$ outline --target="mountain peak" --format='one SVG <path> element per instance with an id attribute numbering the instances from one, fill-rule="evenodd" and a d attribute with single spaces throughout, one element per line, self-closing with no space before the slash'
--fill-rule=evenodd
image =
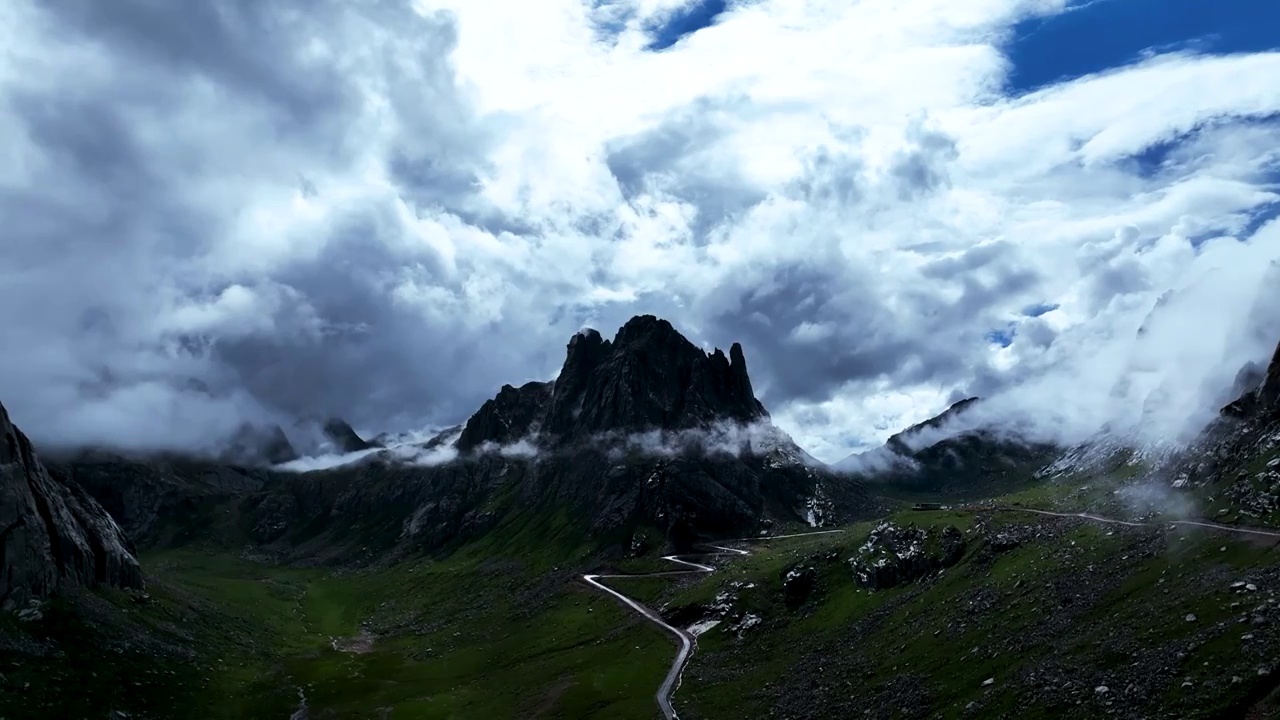
<path id="1" fill-rule="evenodd" d="M 910 450 L 909 446 L 912 439 L 927 430 L 939 428 L 958 417 L 981 400 L 977 397 L 969 397 L 956 402 L 938 415 L 911 426 L 891 436 L 885 444 L 901 454 L 908 454 Z"/>
<path id="2" fill-rule="evenodd" d="M 327 439 L 333 443 L 341 453 L 348 453 L 366 450 L 375 447 L 375 445 L 361 438 L 351 425 L 341 418 L 331 417 L 323 422 L 322 430 Z"/>
<path id="3" fill-rule="evenodd" d="M 647 314 L 632 317 L 618 330 L 614 340 L 614 344 L 623 344 L 653 337 L 663 337 L 684 340 L 683 336 L 678 332 L 670 322 L 652 315 Z"/>
<path id="4" fill-rule="evenodd" d="M 719 348 L 709 355 L 682 335 L 667 321 L 651 315 L 641 315 L 631 319 L 622 327 L 583 382 L 576 406 L 581 409 L 571 429 L 575 435 L 615 431 L 633 432 L 655 429 L 680 429 L 705 426 L 724 421 L 744 423 L 766 417 L 767 413 L 752 392 L 742 348 L 735 342 L 728 360 Z M 578 390 L 574 387 L 565 388 L 566 392 Z"/>
<path id="5" fill-rule="evenodd" d="M 728 358 L 719 348 L 709 355 L 678 332 L 671 323 L 652 315 L 639 315 L 622 325 L 612 341 L 605 340 L 596 330 L 584 329 L 569 339 L 561 372 L 553 383 L 531 383 L 519 389 L 506 386 L 471 418 L 458 445 L 465 452 L 486 442 L 511 443 L 535 431 L 543 431 L 550 437 L 562 441 L 611 432 L 636 432 L 707 427 L 720 422 L 748 423 L 768 416 L 766 411 L 754 396 L 741 344 L 733 343 Z"/>
<path id="6" fill-rule="evenodd" d="M 250 423 L 243 423 L 229 441 L 229 446 L 221 453 L 221 459 L 227 463 L 251 466 L 263 464 L 278 464 L 293 461 L 300 457 L 284 430 L 278 425 L 257 425 Z"/>

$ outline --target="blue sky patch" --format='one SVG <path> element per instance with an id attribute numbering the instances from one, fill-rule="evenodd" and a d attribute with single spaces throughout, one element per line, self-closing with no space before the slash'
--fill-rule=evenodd
<path id="1" fill-rule="evenodd" d="M 1060 307 L 1060 305 L 1055 303 L 1039 303 L 1027 307 L 1023 309 L 1022 314 L 1027 317 L 1039 317 Z"/>
<path id="2" fill-rule="evenodd" d="M 679 10 L 672 15 L 660 26 L 653 30 L 654 39 L 648 47 L 649 50 L 658 51 L 670 48 L 684 38 L 713 24 L 719 16 L 727 10 L 727 0 L 697 0 L 693 4 Z"/>
<path id="3" fill-rule="evenodd" d="M 1012 344 L 1016 335 L 1016 329 L 1012 324 L 1008 327 L 1001 330 L 994 330 L 987 333 L 985 337 L 991 344 L 1006 348 Z"/>
<path id="4" fill-rule="evenodd" d="M 1005 49 L 1013 65 L 1009 89 L 1017 95 L 1056 83 L 1122 66 L 1141 58 L 1145 52 L 1187 49 L 1216 54 L 1263 51 L 1280 47 L 1280 3 L 1272 0 L 1092 0 L 1073 3 L 1074 9 L 1057 15 L 1025 21 L 1014 28 L 1014 37 Z"/>

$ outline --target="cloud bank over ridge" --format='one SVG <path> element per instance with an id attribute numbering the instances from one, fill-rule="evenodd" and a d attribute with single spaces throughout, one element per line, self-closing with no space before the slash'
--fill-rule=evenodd
<path id="1" fill-rule="evenodd" d="M 658 0 L 521 2 L 498 0 L 142 3 L 17 2 L 0 9 L 0 133 L 8 156 L 0 171 L 6 237 L 0 243 L 0 329 L 0 396 L 37 441 L 193 448 L 229 433 L 244 419 L 340 414 L 365 433 L 460 421 L 503 384 L 553 376 L 567 337 L 586 324 L 608 331 L 638 312 L 665 316 L 698 343 L 745 346 L 757 392 L 780 426 L 818 457 L 831 461 L 937 412 L 958 396 L 988 395 L 1002 418 L 1025 418 L 1043 432 L 1072 438 L 1139 415 L 1164 433 L 1195 424 L 1245 361 L 1267 355 L 1280 337 L 1275 259 L 1280 258 L 1280 114 L 1280 53 L 1151 52 L 1127 65 L 1022 92 L 1012 87 L 1008 47 L 1020 22 L 1078 11 L 1063 0 L 731 1 L 712 24 L 655 53 L 655 32 L 693 3 Z"/>

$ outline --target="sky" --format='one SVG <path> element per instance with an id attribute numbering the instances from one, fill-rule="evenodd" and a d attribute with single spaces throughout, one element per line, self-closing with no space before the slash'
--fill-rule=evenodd
<path id="1" fill-rule="evenodd" d="M 1048 438 L 1079 439 L 1108 426 L 1168 437 L 1204 423 L 1246 361 L 1266 360 L 1280 335 L 1280 64 L 1280 6 L 1261 0 L 523 0 L 201 0 L 194 2 L 20 0 L 0 5 L 0 380 L 0 401 L 37 442 L 149 448 L 207 448 L 247 421 L 338 414 L 366 434 L 459 423 L 502 385 L 554 377 L 571 334 L 589 325 L 609 336 L 632 314 L 656 313 L 706 348 L 742 342 L 757 393 L 778 424 L 818 458 L 834 462 L 973 394 L 988 398 L 991 416 Z"/>

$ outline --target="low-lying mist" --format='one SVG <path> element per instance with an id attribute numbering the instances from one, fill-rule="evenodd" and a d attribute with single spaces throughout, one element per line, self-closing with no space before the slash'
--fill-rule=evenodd
<path id="1" fill-rule="evenodd" d="M 1016 377 L 952 419 L 914 435 L 907 441 L 914 449 L 975 429 L 985 429 L 1005 437 L 1069 447 L 1104 436 L 1121 439 L 1136 447 L 1178 446 L 1192 441 L 1219 415 L 1221 408 L 1248 388 L 1239 386 L 1243 368 L 1265 369 L 1280 340 L 1280 264 L 1275 260 L 1280 244 L 1280 224 L 1272 223 L 1247 244 L 1230 239 L 1209 242 L 1200 251 L 1199 272 L 1180 286 L 1164 294 L 1153 307 L 1130 309 L 1128 321 L 1109 325 L 1106 332 L 1087 322 L 1063 331 L 1044 351 L 1022 358 Z M 1055 322 L 1051 313 L 1043 322 Z"/>
<path id="2" fill-rule="evenodd" d="M 821 464 L 795 445 L 788 435 L 766 420 L 747 424 L 724 422 L 707 427 L 676 430 L 656 430 L 634 433 L 610 433 L 593 436 L 582 443 L 571 444 L 571 448 L 587 447 L 605 453 L 614 460 L 636 455 L 657 458 L 671 458 L 692 453 L 729 456 L 760 455 L 781 451 L 791 460 L 816 466 Z M 450 463 L 462 457 L 455 446 L 461 431 L 455 430 L 443 435 L 434 430 L 399 434 L 381 447 L 349 453 L 328 452 L 276 465 L 277 470 L 301 473 L 331 469 L 357 463 L 370 458 L 406 465 L 432 467 Z M 547 455 L 564 449 L 549 444 L 546 438 L 534 434 L 508 444 L 484 443 L 473 450 L 472 456 L 497 455 L 507 459 L 536 461 Z"/>

